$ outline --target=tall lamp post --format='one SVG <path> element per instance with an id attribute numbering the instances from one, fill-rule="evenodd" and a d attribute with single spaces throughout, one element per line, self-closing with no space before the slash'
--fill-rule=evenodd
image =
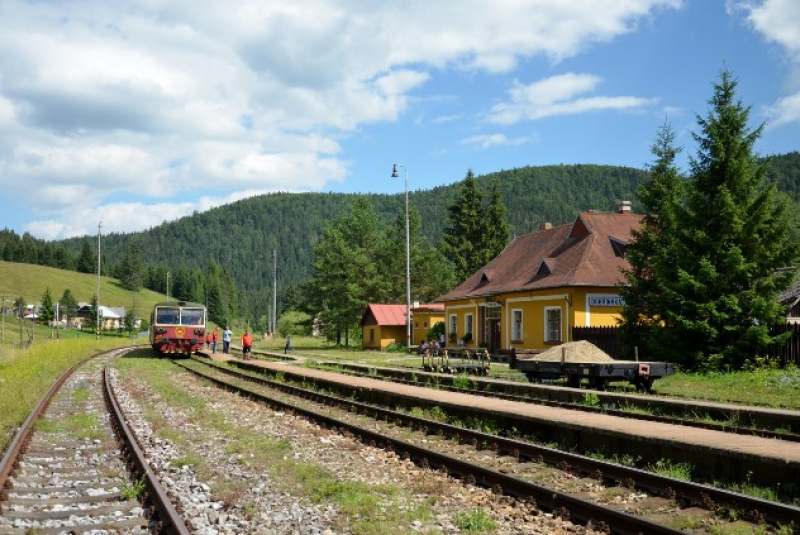
<path id="1" fill-rule="evenodd" d="M 391 176 L 393 178 L 399 178 L 397 168 L 400 167 L 403 169 L 405 182 L 405 220 L 406 242 L 406 305 L 407 347 L 409 350 L 412 343 L 411 332 L 411 289 L 410 266 L 410 234 L 409 211 L 408 182 L 408 172 L 404 165 L 394 164 Z"/>
<path id="2" fill-rule="evenodd" d="M 100 340 L 100 330 L 101 326 L 100 321 L 100 289 L 101 267 L 101 231 L 102 223 L 101 220 L 98 224 L 98 251 L 97 274 L 97 294 L 96 323 L 96 339 Z"/>

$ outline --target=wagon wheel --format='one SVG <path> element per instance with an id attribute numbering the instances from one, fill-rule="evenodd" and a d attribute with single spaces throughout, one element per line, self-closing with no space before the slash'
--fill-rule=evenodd
<path id="1" fill-rule="evenodd" d="M 637 377 L 634 382 L 634 383 L 638 392 L 639 391 L 650 393 L 652 391 L 652 387 L 654 379 L 650 377 Z"/>
<path id="2" fill-rule="evenodd" d="M 606 385 L 606 381 L 601 377 L 595 377 L 591 378 L 590 383 L 591 387 L 597 390 L 601 390 L 601 391 L 605 390 Z"/>
<path id="3" fill-rule="evenodd" d="M 581 375 L 569 374 L 567 376 L 567 383 L 569 387 L 576 388 L 580 388 L 581 384 Z"/>

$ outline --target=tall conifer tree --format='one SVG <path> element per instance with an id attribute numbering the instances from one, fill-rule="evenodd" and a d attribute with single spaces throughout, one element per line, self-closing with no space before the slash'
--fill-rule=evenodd
<path id="1" fill-rule="evenodd" d="M 46 324 L 53 320 L 55 317 L 55 309 L 51 291 L 48 286 L 42 298 L 38 318 L 39 322 Z"/>
<path id="2" fill-rule="evenodd" d="M 505 205 L 502 200 L 499 182 L 495 181 L 492 185 L 491 189 L 489 202 L 484 215 L 484 265 L 488 263 L 503 251 L 508 244 L 510 237 L 510 230 L 507 221 L 507 211 Z"/>
<path id="3" fill-rule="evenodd" d="M 674 146 L 675 132 L 666 124 L 659 129 L 651 151 L 655 158 L 654 163 L 648 166 L 649 180 L 640 186 L 638 196 L 645 212 L 641 228 L 635 232 L 626 254 L 630 267 L 626 272 L 627 285 L 620 287 L 619 291 L 624 300 L 622 312 L 622 333 L 630 348 L 638 345 L 649 358 L 674 361 L 674 357 L 668 352 L 673 348 L 664 344 L 661 336 L 671 307 L 665 300 L 668 287 L 675 278 L 673 255 L 680 223 L 685 182 L 675 163 L 675 156 L 682 150 Z"/>
<path id="4" fill-rule="evenodd" d="M 472 170 L 470 168 L 461 184 L 459 195 L 455 201 L 448 209 L 447 226 L 444 231 L 442 239 L 442 252 L 454 265 L 457 280 L 463 281 L 478 269 L 485 265 L 483 249 L 485 238 L 484 208 L 482 204 L 482 195 Z"/>
<path id="5" fill-rule="evenodd" d="M 702 132 L 693 136 L 699 147 L 696 156 L 691 159 L 691 177 L 687 184 L 685 210 L 670 211 L 670 203 L 658 208 L 660 232 L 670 234 L 660 242 L 667 249 L 654 257 L 650 275 L 655 281 L 651 293 L 657 321 L 664 329 L 656 329 L 661 345 L 670 348 L 675 359 L 689 367 L 704 367 L 739 369 L 746 359 L 757 355 L 771 344 L 783 341 L 769 336 L 769 325 L 783 320 L 783 311 L 776 296 L 791 284 L 796 275 L 798 244 L 791 240 L 786 200 L 776 195 L 776 184 L 765 181 L 766 163 L 754 154 L 753 147 L 764 126 L 748 130 L 749 111 L 736 97 L 736 82 L 725 69 L 715 86 L 708 116 L 697 119 Z"/>

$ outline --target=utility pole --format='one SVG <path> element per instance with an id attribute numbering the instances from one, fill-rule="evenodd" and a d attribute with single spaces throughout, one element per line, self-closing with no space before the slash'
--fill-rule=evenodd
<path id="1" fill-rule="evenodd" d="M 273 298 L 272 331 L 273 335 L 276 331 L 277 323 L 277 253 L 276 249 L 273 249 L 274 270 L 273 287 Z"/>
<path id="2" fill-rule="evenodd" d="M 96 293 L 97 297 L 96 320 L 96 339 L 100 339 L 100 291 L 101 257 L 101 230 L 102 224 L 101 220 L 98 224 L 98 252 L 97 275 L 97 289 Z"/>

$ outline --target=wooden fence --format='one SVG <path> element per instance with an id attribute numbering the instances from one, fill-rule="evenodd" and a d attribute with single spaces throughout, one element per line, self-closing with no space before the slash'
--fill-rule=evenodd
<path id="1" fill-rule="evenodd" d="M 614 326 L 598 327 L 576 327 L 572 327 L 572 341 L 579 341 L 585 340 L 590 342 L 615 359 L 623 359 L 623 347 L 619 330 L 619 327 Z"/>
<path id="2" fill-rule="evenodd" d="M 774 336 L 780 334 L 791 332 L 791 336 L 783 346 L 767 352 L 769 357 L 780 359 L 783 366 L 790 364 L 796 365 L 800 364 L 800 324 L 783 324 L 773 326 L 769 333 Z"/>
<path id="3" fill-rule="evenodd" d="M 619 327 L 613 326 L 605 327 L 572 327 L 572 341 L 586 340 L 597 346 L 615 359 L 628 358 L 620 336 Z M 800 365 L 800 324 L 783 324 L 773 326 L 769 334 L 773 336 L 789 332 L 793 333 L 783 346 L 774 349 L 767 352 L 767 356 L 779 359 L 783 367 L 790 364 Z"/>

